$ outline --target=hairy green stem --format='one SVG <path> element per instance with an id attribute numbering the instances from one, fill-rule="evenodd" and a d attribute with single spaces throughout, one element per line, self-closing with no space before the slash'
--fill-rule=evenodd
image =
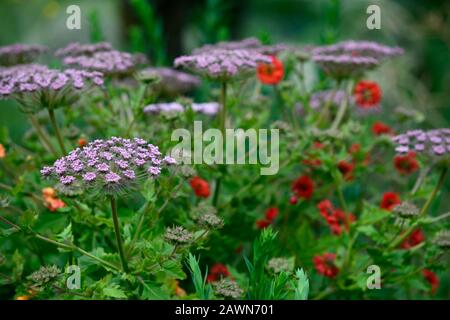
<path id="1" fill-rule="evenodd" d="M 63 139 L 55 117 L 54 109 L 50 109 L 49 107 L 48 112 L 51 122 L 53 128 L 59 145 L 61 150 L 63 153 L 63 155 L 66 155 L 67 153 L 65 148 Z"/>
<path id="2" fill-rule="evenodd" d="M 227 106 L 226 102 L 227 88 L 227 84 L 224 80 L 221 84 L 221 90 L 220 101 L 221 99 L 220 122 L 219 127 L 222 134 L 222 137 L 225 138 Z M 216 179 L 216 181 L 215 188 L 213 198 L 213 206 L 217 207 L 221 186 L 222 181 L 222 177 L 221 176 Z"/>
<path id="3" fill-rule="evenodd" d="M 345 115 L 349 102 L 349 98 L 351 94 L 351 90 L 353 85 L 353 81 L 349 81 L 346 91 L 347 95 L 343 100 L 338 110 L 338 112 L 330 128 L 330 131 L 334 131 L 337 130 Z"/>
<path id="4" fill-rule="evenodd" d="M 103 265 L 108 267 L 116 271 L 121 271 L 118 267 L 113 264 L 93 255 L 92 254 L 77 246 L 72 243 L 68 243 L 68 244 L 57 241 L 44 236 L 32 230 L 26 231 L 38 239 L 43 241 L 49 243 L 66 250 L 77 251 L 82 254 L 98 262 Z M 5 218 L 0 215 L 0 221 L 14 228 L 19 231 L 23 231 L 23 229 L 19 226 Z"/>
<path id="5" fill-rule="evenodd" d="M 47 136 L 40 125 L 38 120 L 37 119 L 34 115 L 30 114 L 29 117 L 31 123 L 37 134 L 40 139 L 41 143 L 47 151 L 51 152 L 55 157 L 59 157 L 51 142 L 48 138 Z"/>
<path id="6" fill-rule="evenodd" d="M 119 254 L 122 266 L 124 272 L 128 272 L 129 271 L 127 262 L 125 257 L 122 239 L 121 238 L 120 227 L 117 210 L 117 206 L 116 199 L 112 196 L 111 195 L 110 200 L 111 208 L 113 221 L 114 223 L 114 228 L 116 239 Z"/>

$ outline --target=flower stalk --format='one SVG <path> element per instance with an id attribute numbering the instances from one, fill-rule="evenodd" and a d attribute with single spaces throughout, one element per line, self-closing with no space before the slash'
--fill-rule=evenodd
<path id="1" fill-rule="evenodd" d="M 51 122 L 53 128 L 59 145 L 63 155 L 67 154 L 64 144 L 64 142 L 58 125 L 56 119 L 54 111 L 54 109 L 52 109 L 48 108 L 48 112 Z"/>
<path id="2" fill-rule="evenodd" d="M 125 256 L 122 239 L 121 238 L 120 227 L 117 210 L 117 205 L 116 200 L 114 196 L 111 196 L 110 199 L 111 208 L 115 234 L 119 254 L 122 266 L 122 268 L 124 272 L 128 272 L 129 271 L 127 262 Z"/>

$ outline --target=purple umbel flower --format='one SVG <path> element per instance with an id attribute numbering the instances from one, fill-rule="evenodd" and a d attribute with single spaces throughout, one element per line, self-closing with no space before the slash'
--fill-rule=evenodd
<path id="1" fill-rule="evenodd" d="M 172 95 L 181 94 L 192 90 L 199 86 L 201 81 L 198 77 L 193 75 L 170 68 L 158 67 L 160 68 L 146 68 L 139 72 L 139 77 L 141 80 L 154 79 L 159 79 L 159 82 L 152 86 L 154 90 L 163 94 L 168 95 Z"/>
<path id="2" fill-rule="evenodd" d="M 239 49 L 233 50 L 215 49 L 205 52 L 203 52 L 189 56 L 182 56 L 177 58 L 174 63 L 176 67 L 182 67 L 209 78 L 215 80 L 227 81 L 233 78 L 243 78 L 255 74 L 257 65 L 260 63 L 271 63 L 271 58 L 252 50 Z"/>
<path id="3" fill-rule="evenodd" d="M 63 71 L 50 69 L 42 65 L 25 65 L 7 68 L 0 70 L 0 98 L 12 98 L 18 101 L 26 112 L 34 112 L 44 108 L 54 108 L 63 107 L 74 103 L 79 99 L 81 90 L 88 90 L 95 86 L 101 86 L 103 83 L 103 77 L 101 73 L 82 70 L 67 69 Z"/>
<path id="4" fill-rule="evenodd" d="M 84 181 L 90 182 L 95 180 L 96 176 L 97 175 L 93 172 L 88 172 L 86 173 L 82 176 Z"/>
<path id="5" fill-rule="evenodd" d="M 312 50 L 312 59 L 321 66 L 324 71 L 334 77 L 339 78 L 343 78 L 360 75 L 365 71 L 373 68 L 379 64 L 384 59 L 403 54 L 403 49 L 396 47 L 390 47 L 379 44 L 375 42 L 365 41 L 354 41 L 350 40 L 331 45 L 325 46 L 317 47 Z"/>
<path id="6" fill-rule="evenodd" d="M 426 131 L 420 130 L 412 130 L 394 137 L 392 139 L 396 145 L 395 150 L 399 153 L 406 153 L 410 151 L 427 154 L 433 156 L 450 156 L 450 129 L 446 128 L 441 129 L 435 129 Z"/>
<path id="7" fill-rule="evenodd" d="M 76 180 L 75 177 L 71 176 L 61 176 L 60 178 L 60 182 L 65 185 L 69 185 L 71 184 Z"/>
<path id="8" fill-rule="evenodd" d="M 102 140 L 98 139 L 90 143 L 82 148 L 78 148 L 72 151 L 66 156 L 59 159 L 50 167 L 42 167 L 41 174 L 46 177 L 50 177 L 58 179 L 61 184 L 57 187 L 64 193 L 70 193 L 82 191 L 89 191 L 93 189 L 108 194 L 115 194 L 122 191 L 130 190 L 137 187 L 141 177 L 153 177 L 159 175 L 163 166 L 175 164 L 175 160 L 170 157 L 163 157 L 161 153 L 157 147 L 140 138 L 128 139 L 113 137 L 108 140 Z M 89 164 L 95 159 L 101 159 L 93 166 Z"/>
<path id="9" fill-rule="evenodd" d="M 219 42 L 215 44 L 208 44 L 198 48 L 193 51 L 193 54 L 198 54 L 208 52 L 212 50 L 218 50 L 216 49 L 227 50 L 238 50 L 242 49 L 249 50 L 257 50 L 261 48 L 263 44 L 256 38 L 252 37 L 241 40 L 237 41 L 227 41 Z"/>
<path id="10" fill-rule="evenodd" d="M 380 44 L 375 42 L 367 41 L 359 41 L 350 40 L 331 45 L 317 47 L 312 50 L 313 55 L 348 55 L 356 57 L 371 57 L 379 60 L 391 57 L 394 57 L 403 54 L 404 50 L 399 47 L 391 47 Z"/>
<path id="11" fill-rule="evenodd" d="M 44 46 L 38 45 L 16 44 L 0 47 L 0 66 L 11 66 L 31 63 L 35 61 L 40 55 L 48 50 L 48 48 Z"/>
<path id="12" fill-rule="evenodd" d="M 105 175 L 105 181 L 109 183 L 116 183 L 120 181 L 121 177 L 117 174 L 113 172 L 109 172 L 109 173 Z"/>
<path id="13" fill-rule="evenodd" d="M 183 105 L 177 102 L 171 102 L 169 103 L 160 103 L 147 105 L 144 109 L 145 113 L 157 114 L 162 113 L 180 113 L 186 111 Z M 192 103 L 191 107 L 194 112 L 202 113 L 206 115 L 213 115 L 217 114 L 220 107 L 217 102 L 208 102 L 204 103 Z"/>
<path id="14" fill-rule="evenodd" d="M 62 57 L 73 56 L 71 57 L 80 56 L 88 56 L 92 55 L 97 52 L 112 51 L 113 49 L 112 45 L 107 42 L 101 42 L 93 44 L 81 44 L 77 42 L 74 42 L 69 44 L 65 47 L 58 49 L 55 53 L 55 57 Z"/>
<path id="15" fill-rule="evenodd" d="M 320 65 L 325 72 L 330 75 L 337 78 L 344 78 L 359 75 L 365 71 L 373 68 L 378 65 L 379 61 L 372 57 L 365 57 L 353 56 L 344 54 L 338 55 L 329 55 L 317 54 L 312 57 L 313 61 Z"/>
<path id="16" fill-rule="evenodd" d="M 64 64 L 83 69 L 101 72 L 106 75 L 112 76 L 119 75 L 129 75 L 133 73 L 142 62 L 142 56 L 113 50 L 114 51 L 103 51 L 97 52 L 91 55 L 72 56 L 68 56 L 63 59 Z"/>

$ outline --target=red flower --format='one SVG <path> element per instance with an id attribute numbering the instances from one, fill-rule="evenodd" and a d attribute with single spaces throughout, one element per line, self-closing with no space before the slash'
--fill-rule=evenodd
<path id="1" fill-rule="evenodd" d="M 411 233 L 407 239 L 401 244 L 401 248 L 404 249 L 408 249 L 412 248 L 421 243 L 425 240 L 425 237 L 423 233 L 420 229 L 417 229 Z"/>
<path id="2" fill-rule="evenodd" d="M 310 157 L 309 159 L 305 159 L 301 162 L 304 164 L 308 166 L 316 167 L 321 165 L 322 161 L 319 159 L 315 159 L 317 158 Z"/>
<path id="3" fill-rule="evenodd" d="M 209 185 L 207 181 L 197 176 L 195 176 L 190 180 L 190 184 L 193 190 L 197 197 L 201 197 L 206 198 L 210 196 L 210 189 Z"/>
<path id="4" fill-rule="evenodd" d="M 291 189 L 299 198 L 307 199 L 311 199 L 314 189 L 314 184 L 312 180 L 309 176 L 305 175 L 303 175 L 293 182 Z"/>
<path id="5" fill-rule="evenodd" d="M 342 226 L 348 231 L 352 222 L 356 220 L 355 216 L 352 214 L 347 214 L 341 210 L 334 208 L 333 204 L 328 200 L 322 200 L 317 206 L 321 214 L 325 219 L 331 230 L 333 234 L 338 235 L 342 234 Z"/>
<path id="6" fill-rule="evenodd" d="M 222 278 L 228 277 L 231 275 L 230 274 L 227 267 L 223 264 L 219 263 L 217 263 L 213 265 L 210 270 L 207 277 L 207 282 L 213 282 L 221 279 Z"/>
<path id="7" fill-rule="evenodd" d="M 369 109 L 376 106 L 380 103 L 382 94 L 381 88 L 379 86 L 376 82 L 362 80 L 355 85 L 354 91 L 354 95 L 356 104 L 360 107 L 364 109 Z"/>
<path id="8" fill-rule="evenodd" d="M 424 269 L 423 271 L 422 269 L 422 274 L 425 279 L 431 286 L 431 293 L 434 295 L 439 287 L 439 279 L 435 273 L 428 269 Z"/>
<path id="9" fill-rule="evenodd" d="M 410 174 L 414 172 L 419 169 L 419 164 L 417 160 L 416 161 L 416 156 L 415 152 L 411 151 L 408 154 L 404 155 L 399 155 L 395 156 L 393 161 L 394 165 L 394 166 L 400 174 L 404 174 L 405 175 Z"/>
<path id="10" fill-rule="evenodd" d="M 373 124 L 372 129 L 373 134 L 377 136 L 385 134 L 391 134 L 392 132 L 391 128 L 387 125 L 382 122 L 378 121 Z"/>
<path id="11" fill-rule="evenodd" d="M 397 205 L 401 203 L 400 197 L 397 193 L 393 192 L 385 192 L 383 195 L 382 202 L 381 200 L 380 207 L 383 209 L 390 211 Z"/>
<path id="12" fill-rule="evenodd" d="M 284 73 L 284 68 L 282 62 L 275 57 L 276 56 L 271 56 L 272 61 L 270 64 L 266 63 L 262 63 L 258 65 L 257 70 L 257 75 L 259 79 L 263 84 L 274 85 L 278 83 L 283 79 Z"/>
<path id="13" fill-rule="evenodd" d="M 331 253 L 325 253 L 322 255 L 318 255 L 313 257 L 313 262 L 315 266 L 315 268 L 318 273 L 330 278 L 333 278 L 338 274 L 339 270 L 335 265 L 334 262 L 336 258 L 336 255 Z"/>
<path id="14" fill-rule="evenodd" d="M 346 181 L 347 179 L 348 181 L 353 179 L 353 176 L 354 164 L 343 160 L 338 163 L 338 169 L 341 173 Z"/>
<path id="15" fill-rule="evenodd" d="M 277 217 L 279 213 L 279 209 L 275 207 L 270 207 L 272 208 L 268 208 L 265 213 L 265 216 L 267 220 L 272 221 Z"/>
<path id="16" fill-rule="evenodd" d="M 292 205 L 296 205 L 298 202 L 298 197 L 294 195 L 292 195 L 289 200 L 289 203 Z"/>
<path id="17" fill-rule="evenodd" d="M 265 219 L 260 219 L 256 221 L 256 225 L 258 229 L 264 229 L 271 225 L 272 223 L 272 221 Z"/>

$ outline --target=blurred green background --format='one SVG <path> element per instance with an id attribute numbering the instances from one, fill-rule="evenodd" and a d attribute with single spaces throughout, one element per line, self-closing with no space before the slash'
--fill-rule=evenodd
<path id="1" fill-rule="evenodd" d="M 268 43 L 283 42 L 302 44 L 323 44 L 345 39 L 363 39 L 379 41 L 386 44 L 402 46 L 407 51 L 404 56 L 384 65 L 370 76 L 381 82 L 385 98 L 384 110 L 399 106 L 418 109 L 427 116 L 421 127 L 447 127 L 450 119 L 449 67 L 450 27 L 449 23 L 450 1 L 429 1 L 401 0 L 397 1 L 335 0 L 180 0 L 176 1 L 162 0 L 89 0 L 67 1 L 45 0 L 1 0 L 0 5 L 0 46 L 18 42 L 45 44 L 53 50 L 72 41 L 87 42 L 105 40 L 122 50 L 146 52 L 154 65 L 171 65 L 173 58 L 205 43 L 256 36 Z M 9 127 L 11 135 L 19 144 L 27 123 L 17 109 L 8 107 L 12 102 L 0 101 L 0 125 Z M 70 30 L 66 28 L 67 7 L 73 4 L 81 6 L 81 30 Z M 371 3 L 381 7 L 381 30 L 369 30 L 366 26 L 367 8 Z M 54 63 L 48 54 L 46 63 Z"/>

